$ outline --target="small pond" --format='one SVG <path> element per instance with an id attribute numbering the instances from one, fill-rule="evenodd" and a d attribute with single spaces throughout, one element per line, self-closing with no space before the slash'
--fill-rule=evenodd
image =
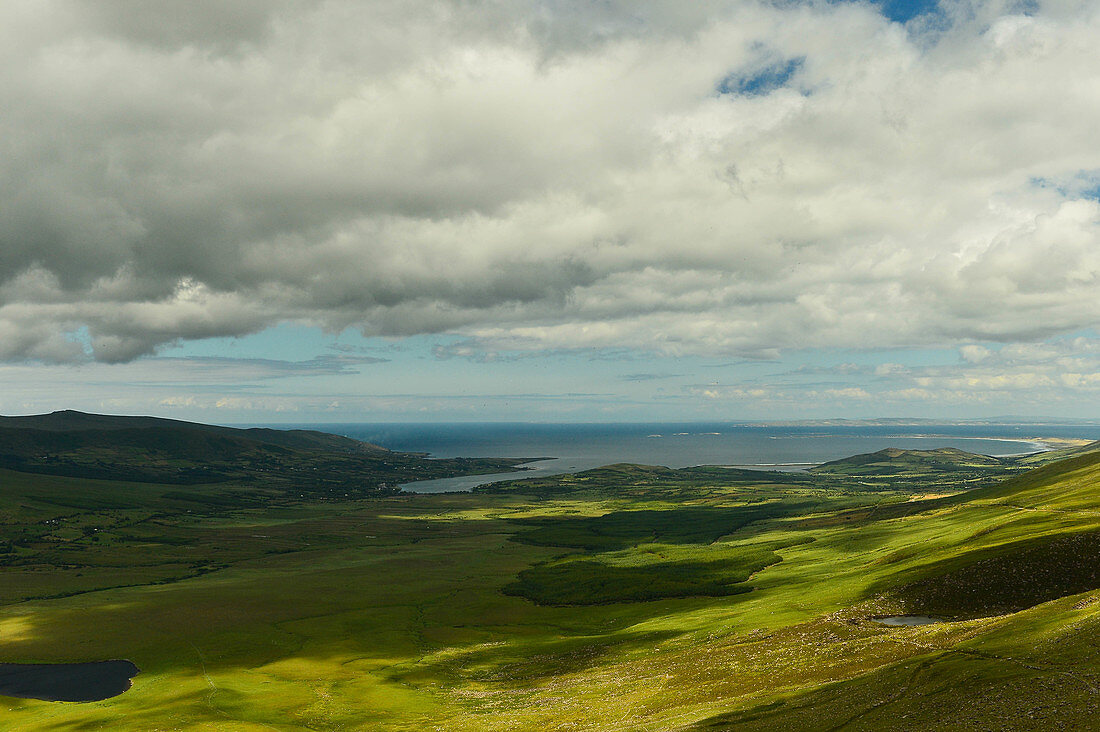
<path id="1" fill-rule="evenodd" d="M 107 660 L 109 661 L 62 664 L 22 664 L 0 663 L 0 696 L 53 701 L 87 702 L 103 700 L 121 694 L 131 687 L 130 679 L 139 672 L 138 666 L 127 660 Z"/>
<path id="2" fill-rule="evenodd" d="M 880 624 L 890 626 L 920 626 L 947 622 L 942 619 L 928 616 L 916 615 L 902 615 L 900 616 L 889 616 L 872 618 L 873 621 Z"/>

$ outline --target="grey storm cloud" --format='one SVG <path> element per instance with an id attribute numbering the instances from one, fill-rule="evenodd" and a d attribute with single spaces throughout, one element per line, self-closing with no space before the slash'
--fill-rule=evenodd
<path id="1" fill-rule="evenodd" d="M 758 357 L 811 346 L 872 347 L 1031 340 L 1095 325 L 1100 317 L 1100 150 L 1094 143 L 1100 116 L 1100 10 L 1094 3 L 1050 0 L 1027 10 L 1007 2 L 953 2 L 932 22 L 893 23 L 865 3 L 484 1 L 358 2 L 291 0 L 13 0 L 0 10 L 0 359 L 127 361 L 179 340 L 248 334 L 287 321 L 394 336 L 450 331 L 496 349 L 618 348 Z"/>

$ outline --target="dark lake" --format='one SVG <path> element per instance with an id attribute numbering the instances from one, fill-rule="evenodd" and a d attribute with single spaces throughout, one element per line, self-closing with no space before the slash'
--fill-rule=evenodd
<path id="1" fill-rule="evenodd" d="M 86 702 L 103 700 L 121 694 L 131 687 L 130 679 L 139 672 L 138 666 L 127 660 L 107 660 L 109 661 L 62 664 L 0 664 L 0 696 L 55 701 Z"/>
<path id="2" fill-rule="evenodd" d="M 873 618 L 874 621 L 880 624 L 890 626 L 903 627 L 919 626 L 942 623 L 946 621 L 928 616 L 912 615 L 906 615 L 904 616 L 888 616 Z"/>

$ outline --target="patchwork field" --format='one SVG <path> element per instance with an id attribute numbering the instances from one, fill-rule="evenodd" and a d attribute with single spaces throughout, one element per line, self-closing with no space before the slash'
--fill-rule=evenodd
<path id="1" fill-rule="evenodd" d="M 2 698 L 0 727 L 11 729 L 407 730 L 984 729 L 1083 729 L 1094 723 L 1100 704 L 1100 453 L 1077 450 L 1039 468 L 987 466 L 979 457 L 888 455 L 800 475 L 710 468 L 678 470 L 624 465 L 537 481 L 518 481 L 467 494 L 233 503 L 231 485 L 137 483 L 0 471 L 0 566 L 0 662 L 21 663 L 130 659 L 142 669 L 129 692 L 97 703 L 62 703 Z M 889 628 L 874 618 L 900 614 L 932 615 L 945 623 Z"/>

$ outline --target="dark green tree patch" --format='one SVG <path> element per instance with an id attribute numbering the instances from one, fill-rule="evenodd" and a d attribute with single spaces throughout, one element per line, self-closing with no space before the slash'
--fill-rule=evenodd
<path id="1" fill-rule="evenodd" d="M 519 573 L 517 580 L 504 588 L 505 594 L 523 597 L 543 605 L 594 605 L 621 602 L 636 602 L 687 597 L 721 597 L 749 592 L 753 588 L 745 582 L 757 571 L 781 561 L 781 557 L 768 548 L 746 547 L 715 550 L 722 558 L 709 561 L 684 561 L 622 566 L 589 559 L 577 559 L 537 565 Z"/>
<path id="2" fill-rule="evenodd" d="M 530 528 L 515 535 L 513 540 L 533 545 L 577 548 L 592 551 L 613 551 L 628 548 L 640 543 L 697 544 L 708 543 L 757 521 L 794 515 L 805 512 L 813 507 L 814 503 L 785 501 L 730 507 L 689 506 L 668 510 L 621 511 L 594 517 L 535 519 L 519 521 Z"/>

